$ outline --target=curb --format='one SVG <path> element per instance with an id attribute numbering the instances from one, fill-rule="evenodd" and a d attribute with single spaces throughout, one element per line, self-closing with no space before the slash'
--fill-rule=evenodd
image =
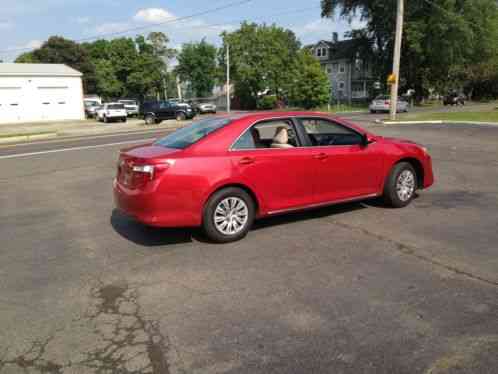
<path id="1" fill-rule="evenodd" d="M 27 142 L 36 140 L 40 140 L 54 138 L 58 135 L 55 131 L 51 133 L 32 134 L 30 135 L 20 135 L 10 136 L 0 137 L 0 144 L 11 143 L 23 142 Z"/>
<path id="2" fill-rule="evenodd" d="M 375 124 L 392 125 L 400 125 L 423 124 L 442 124 L 446 123 L 457 124 L 483 125 L 492 126 L 498 126 L 498 123 L 492 122 L 467 121 L 440 120 L 424 121 L 389 121 L 375 120 Z"/>

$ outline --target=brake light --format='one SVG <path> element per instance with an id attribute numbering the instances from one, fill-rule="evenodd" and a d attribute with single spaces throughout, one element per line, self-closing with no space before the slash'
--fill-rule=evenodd
<path id="1" fill-rule="evenodd" d="M 385 101 L 384 105 L 385 104 L 386 105 L 390 105 L 390 101 Z"/>
<path id="2" fill-rule="evenodd" d="M 157 164 L 134 164 L 132 161 L 120 160 L 118 166 L 117 179 L 129 188 L 137 188 L 144 187 L 146 184 L 155 179 L 163 172 L 167 170 L 170 166 L 174 164 L 174 160 L 168 160 L 165 162 Z"/>
<path id="3" fill-rule="evenodd" d="M 140 173 L 148 175 L 150 180 L 152 180 L 154 177 L 155 166 L 153 165 L 136 165 L 132 167 L 132 171 L 135 173 Z"/>

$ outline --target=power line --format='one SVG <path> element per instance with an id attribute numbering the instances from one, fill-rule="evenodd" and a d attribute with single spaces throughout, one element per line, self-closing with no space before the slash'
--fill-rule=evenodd
<path id="1" fill-rule="evenodd" d="M 164 25 L 178 22 L 183 21 L 208 14 L 216 12 L 227 9 L 233 7 L 241 5 L 254 1 L 255 0 L 239 0 L 225 5 L 214 8 L 209 9 L 204 11 L 173 19 L 162 22 L 152 24 L 143 26 L 139 26 L 119 31 L 101 34 L 97 36 L 89 37 L 73 40 L 78 43 L 88 41 L 119 35 L 125 34 L 130 32 L 148 29 Z M 4 54 L 8 53 L 26 51 L 32 50 L 34 48 L 18 48 L 16 49 L 12 49 L 0 51 L 0 54 Z"/>
<path id="2" fill-rule="evenodd" d="M 254 19 L 249 20 L 253 22 L 255 21 L 262 22 L 267 20 L 267 17 L 283 16 L 319 9 L 320 5 L 315 6 L 295 9 L 269 14 L 264 17 Z M 215 28 L 217 27 L 226 26 L 227 24 L 248 21 L 247 19 L 239 19 L 228 20 L 223 23 L 213 24 L 206 24 L 195 26 L 188 26 L 177 28 L 177 30 L 187 29 L 191 30 L 196 29 Z M 11 52 L 15 52 L 32 50 L 35 48 L 21 48 L 23 49 L 8 50 L 0 51 L 0 54 L 10 54 Z M 151 26 L 153 27 L 158 25 L 161 26 L 161 24 L 155 24 Z M 75 42 L 79 42 L 82 40 L 75 40 Z M 95 38 L 100 39 L 101 37 Z"/>

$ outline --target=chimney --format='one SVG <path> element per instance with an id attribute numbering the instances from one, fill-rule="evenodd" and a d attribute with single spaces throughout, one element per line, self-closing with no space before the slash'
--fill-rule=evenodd
<path id="1" fill-rule="evenodd" d="M 337 32 L 333 32 L 332 36 L 332 40 L 335 44 L 336 43 L 339 41 L 339 34 Z"/>

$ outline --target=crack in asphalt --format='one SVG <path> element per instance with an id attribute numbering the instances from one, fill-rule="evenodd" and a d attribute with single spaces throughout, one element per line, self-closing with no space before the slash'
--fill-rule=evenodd
<path id="1" fill-rule="evenodd" d="M 90 292 L 91 304 L 82 317 L 72 320 L 70 328 L 62 328 L 43 341 L 36 341 L 23 353 L 11 358 L 8 354 L 0 360 L 0 372 L 6 368 L 14 372 L 30 373 L 35 372 L 61 374 L 73 370 L 85 370 L 100 374 L 108 373 L 131 374 L 171 374 L 170 365 L 167 358 L 171 347 L 169 340 L 161 333 L 158 321 L 148 320 L 142 314 L 136 289 L 131 288 L 126 284 L 111 284 L 92 288 Z M 70 345 L 78 342 L 77 349 Z"/>
<path id="2" fill-rule="evenodd" d="M 498 282 L 472 273 L 461 269 L 420 253 L 420 248 L 402 243 L 388 237 L 370 231 L 366 229 L 334 220 L 333 219 L 332 223 L 344 228 L 358 231 L 366 235 L 371 236 L 379 240 L 386 241 L 394 245 L 398 252 L 417 258 L 419 260 L 444 269 L 461 276 L 493 286 L 498 286 Z"/>

